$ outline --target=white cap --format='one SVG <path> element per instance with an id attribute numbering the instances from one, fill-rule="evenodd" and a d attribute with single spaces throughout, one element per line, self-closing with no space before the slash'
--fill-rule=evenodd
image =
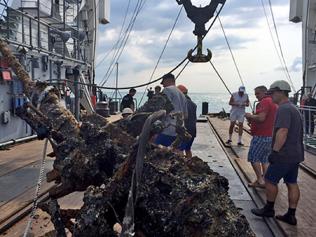
<path id="1" fill-rule="evenodd" d="M 284 91 L 291 92 L 291 88 L 289 84 L 289 83 L 283 80 L 278 80 L 271 84 L 269 91 L 269 92 L 276 91 Z"/>
<path id="2" fill-rule="evenodd" d="M 122 112 L 122 116 L 124 114 L 133 114 L 133 110 L 130 108 L 124 108 Z"/>
<path id="3" fill-rule="evenodd" d="M 239 88 L 239 92 L 245 92 L 245 86 L 240 86 Z"/>

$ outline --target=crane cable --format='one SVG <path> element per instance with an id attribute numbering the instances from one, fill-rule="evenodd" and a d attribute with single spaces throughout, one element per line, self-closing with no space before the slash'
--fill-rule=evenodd
<path id="1" fill-rule="evenodd" d="M 183 4 L 179 11 L 176 18 L 174 23 L 168 36 L 159 57 L 153 70 L 150 77 L 149 82 L 151 82 L 155 73 L 157 69 L 161 59 L 166 49 L 172 34 L 176 26 L 183 9 Z M 149 85 L 147 85 L 144 91 L 140 101 L 139 104 L 142 102 L 147 90 Z"/>
<path id="2" fill-rule="evenodd" d="M 103 78 L 101 84 L 102 86 L 107 82 L 115 67 L 115 64 L 119 59 L 123 52 L 125 48 L 129 38 L 132 30 L 135 24 L 137 18 L 140 12 L 144 6 L 146 2 L 146 0 L 140 0 L 138 3 L 140 4 L 135 7 L 135 9 L 134 14 L 128 27 L 127 27 L 125 35 L 122 40 L 119 48 L 115 54 L 111 63 L 111 64 Z"/>
<path id="3" fill-rule="evenodd" d="M 163 78 L 161 77 L 158 78 L 151 82 L 137 85 L 133 86 L 125 87 L 115 88 L 117 87 L 111 87 L 97 86 L 102 89 L 116 90 L 124 90 L 134 88 L 138 88 L 143 87 L 147 85 L 153 84 L 157 82 Z M 219 15 L 222 10 L 224 6 L 224 4 L 222 4 L 219 10 L 214 18 L 212 22 L 208 28 L 206 33 L 204 37 L 203 35 L 202 41 L 204 39 L 214 24 Z M 187 57 L 185 57 L 178 65 L 168 72 L 171 73 L 172 73 L 180 67 L 187 59 Z M 193 50 L 193 51 L 196 50 L 196 49 L 198 45 L 196 45 Z"/>
<path id="4" fill-rule="evenodd" d="M 279 51 L 277 47 L 277 45 L 273 36 L 273 33 L 271 29 L 267 13 L 265 7 L 264 2 L 263 0 L 259 0 L 261 3 L 262 8 L 266 19 L 266 21 L 269 31 L 274 47 L 274 48 L 279 60 L 284 73 L 285 73 L 286 80 L 288 80 L 288 73 L 287 75 L 286 70 L 283 64 L 283 62 L 280 55 Z"/>
<path id="5" fill-rule="evenodd" d="M 182 73 L 188 65 L 190 63 L 189 59 L 187 62 L 177 75 L 175 78 L 176 79 L 178 79 Z"/>
<path id="6" fill-rule="evenodd" d="M 229 50 L 234 64 L 240 80 L 243 86 L 245 85 L 238 66 L 236 60 L 232 51 L 232 49 L 229 42 L 225 31 L 221 20 L 220 21 L 220 17 L 218 17 L 218 18 L 220 25 L 221 28 L 227 45 Z"/>
<path id="7" fill-rule="evenodd" d="M 278 43 L 280 50 L 281 57 L 285 67 L 285 69 L 288 75 L 288 81 L 289 81 L 294 92 L 296 92 L 296 90 L 293 83 L 287 66 L 283 52 L 282 46 L 280 40 L 277 27 L 276 24 L 276 23 L 273 11 L 272 6 L 271 0 L 268 0 L 269 4 L 269 6 L 273 22 L 274 27 L 276 34 L 276 38 L 277 36 Z"/>
<path id="8" fill-rule="evenodd" d="M 106 83 L 114 68 L 115 63 L 118 61 L 120 53 L 120 51 L 124 50 L 126 44 L 129 37 L 129 35 L 134 25 L 136 18 L 139 15 L 137 14 L 141 8 L 142 0 L 138 0 L 135 7 L 128 25 L 123 35 L 122 39 L 118 39 L 120 40 L 119 45 L 112 56 L 109 67 L 108 68 L 101 82 L 102 85 Z"/>
<path id="9" fill-rule="evenodd" d="M 133 26 L 133 21 L 141 5 L 139 4 L 142 3 L 142 0 L 138 0 L 135 6 L 132 14 L 128 24 L 122 35 L 118 39 L 117 45 L 115 45 L 111 48 L 115 48 L 115 49 L 112 56 L 110 60 L 110 63 L 102 79 L 101 83 L 106 83 L 108 79 L 107 80 L 109 72 L 111 74 L 117 61 L 117 57 L 125 44 L 126 39 L 129 34 L 131 29 Z"/>
<path id="10" fill-rule="evenodd" d="M 97 64 L 95 67 L 96 68 L 102 64 L 103 62 L 117 46 L 119 43 L 123 33 L 123 31 L 127 17 L 130 6 L 131 0 L 128 0 L 128 4 L 126 9 L 123 21 L 120 31 L 118 38 L 114 45 L 112 47 L 105 55 Z"/>
<path id="11" fill-rule="evenodd" d="M 218 71 L 215 66 L 212 62 L 211 60 L 210 63 L 214 70 L 217 75 L 223 84 L 230 95 L 232 95 L 232 94 L 224 80 Z"/>

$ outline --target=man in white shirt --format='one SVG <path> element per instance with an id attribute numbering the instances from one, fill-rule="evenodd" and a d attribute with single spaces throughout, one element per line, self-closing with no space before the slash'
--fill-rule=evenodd
<path id="1" fill-rule="evenodd" d="M 169 73 L 165 75 L 164 74 L 161 84 L 162 84 L 164 88 L 162 92 L 166 95 L 171 102 L 175 110 L 171 111 L 171 114 L 180 112 L 182 114 L 183 118 L 183 119 L 187 118 L 187 102 L 186 98 L 182 92 L 175 86 L 175 78 L 173 74 Z M 155 141 L 156 144 L 162 145 L 167 147 L 171 145 L 176 139 L 177 134 L 176 133 L 176 129 L 175 127 L 176 123 L 176 119 L 171 117 L 172 116 L 168 116 L 165 120 L 164 123 L 166 127 L 162 132 L 162 133 L 158 135 Z"/>
<path id="2" fill-rule="evenodd" d="M 230 119 L 229 138 L 227 142 L 225 143 L 230 144 L 232 143 L 232 136 L 234 128 L 236 123 L 238 124 L 239 131 L 237 132 L 239 133 L 238 140 L 238 146 L 243 146 L 242 141 L 243 125 L 245 113 L 245 108 L 249 106 L 249 99 L 248 94 L 245 93 L 245 88 L 244 86 L 240 86 L 238 92 L 233 93 L 231 96 L 229 103 L 232 107 L 230 113 Z"/>

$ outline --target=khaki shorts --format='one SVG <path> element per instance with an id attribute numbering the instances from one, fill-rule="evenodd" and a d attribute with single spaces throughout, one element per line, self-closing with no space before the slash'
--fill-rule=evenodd
<path id="1" fill-rule="evenodd" d="M 236 122 L 236 121 L 240 123 L 243 123 L 244 122 L 244 118 L 245 114 L 244 112 L 231 112 L 230 115 L 230 121 L 232 122 Z"/>

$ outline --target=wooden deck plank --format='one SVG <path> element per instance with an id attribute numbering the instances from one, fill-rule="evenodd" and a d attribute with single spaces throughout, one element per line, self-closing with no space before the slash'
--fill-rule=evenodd
<path id="1" fill-rule="evenodd" d="M 42 153 L 44 145 L 44 141 L 41 141 L 38 140 L 34 141 L 22 144 L 16 145 L 12 147 L 7 150 L 0 150 L 0 176 L 2 176 L 20 168 L 35 162 L 41 160 Z M 48 148 L 47 153 L 49 153 L 53 150 L 49 144 Z"/>
<path id="2" fill-rule="evenodd" d="M 34 236 L 39 237 L 43 236 L 50 231 L 54 230 L 54 226 L 50 220 L 50 216 L 45 212 L 44 212 L 39 209 L 36 212 L 36 217 L 33 222 L 32 227 L 29 233 L 29 236 Z M 83 192 L 76 192 L 69 195 L 58 200 L 58 202 L 61 208 L 70 209 L 80 209 L 83 204 Z M 24 232 L 29 217 L 27 216 L 20 221 L 6 232 L 2 234 L 0 234 L 0 236 L 21 237 Z M 71 234 L 67 232 L 67 236 L 71 236 Z"/>
<path id="3" fill-rule="evenodd" d="M 16 213 L 19 210 L 32 203 L 34 197 L 35 191 L 35 186 L 34 186 L 23 193 L 17 197 L 18 198 L 13 199 L 0 207 L 0 224 L 4 221 L 9 217 Z M 41 195 L 47 192 L 54 184 L 50 184 L 43 181 L 41 189 L 40 194 Z"/>
<path id="4" fill-rule="evenodd" d="M 281 222 L 280 223 L 283 229 L 287 232 L 289 236 L 296 236 L 301 237 L 312 236 L 316 236 L 316 230 L 315 226 L 316 216 L 316 199 L 313 197 L 316 197 L 316 189 L 312 187 L 316 186 L 316 180 L 305 172 L 300 169 L 299 176 L 299 182 L 301 193 L 301 198 L 297 209 L 298 227 L 293 227 L 288 225 Z M 251 137 L 249 134 L 243 134 L 243 141 L 246 146 L 241 148 L 234 146 L 232 148 L 239 158 L 235 159 L 236 162 L 243 171 L 248 181 L 249 180 L 253 180 L 254 176 L 254 172 L 252 169 L 251 165 L 247 160 L 247 151 Z M 279 184 L 279 193 L 278 197 L 276 201 L 276 213 L 279 214 L 286 212 L 288 205 L 287 189 L 285 184 L 281 183 L 283 184 Z M 229 121 L 222 120 L 217 118 L 210 118 L 210 121 L 220 137 L 221 135 L 224 142 L 228 135 Z M 258 189 L 258 194 L 261 198 L 265 199 L 265 192 Z"/>

